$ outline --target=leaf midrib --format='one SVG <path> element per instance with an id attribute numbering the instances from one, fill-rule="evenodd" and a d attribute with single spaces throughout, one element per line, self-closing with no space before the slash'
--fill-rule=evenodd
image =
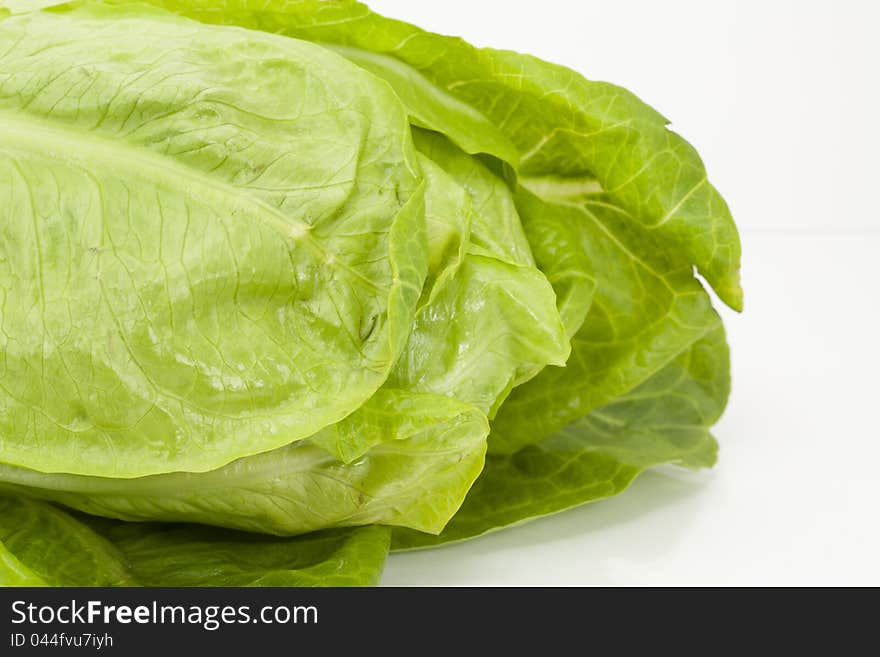
<path id="1" fill-rule="evenodd" d="M 60 126 L 42 118 L 11 112 L 7 109 L 0 109 L 0 152 L 15 152 L 17 143 L 26 154 L 57 159 L 60 151 L 65 161 L 73 163 L 91 172 L 96 161 L 105 164 L 110 171 L 141 170 L 146 180 L 159 181 L 170 189 L 176 190 L 183 196 L 199 199 L 215 197 L 230 199 L 223 204 L 234 209 L 243 208 L 252 210 L 247 216 L 255 218 L 286 240 L 301 240 L 321 256 L 326 263 L 332 255 L 333 266 L 344 271 L 360 284 L 374 292 L 383 291 L 379 286 L 326 250 L 311 232 L 312 226 L 298 218 L 283 213 L 265 201 L 251 194 L 248 189 L 211 176 L 143 147 L 137 146 L 123 140 L 113 140 L 69 126 Z"/>

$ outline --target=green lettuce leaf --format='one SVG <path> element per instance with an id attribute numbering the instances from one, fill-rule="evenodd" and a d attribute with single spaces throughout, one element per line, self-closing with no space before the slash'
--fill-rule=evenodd
<path id="1" fill-rule="evenodd" d="M 17 563 L 31 574 L 49 585 L 94 586 L 129 586 L 137 584 L 128 570 L 121 554 L 114 546 L 68 514 L 42 502 L 0 494 L 0 542 Z M 15 570 L 6 565 L 1 572 L 0 581 L 15 579 Z"/>
<path id="2" fill-rule="evenodd" d="M 47 586 L 46 582 L 23 564 L 6 548 L 4 544 L 0 540 L 0 587 L 38 587 Z"/>
<path id="3" fill-rule="evenodd" d="M 313 44 L 239 29 L 203 30 L 195 23 L 147 8 L 86 7 L 74 19 L 38 12 L 0 21 L 0 150 L 2 322 L 0 333 L 0 460 L 27 468 L 101 476 L 132 477 L 176 470 L 203 471 L 304 438 L 355 410 L 383 383 L 407 339 L 427 266 L 422 185 L 405 113 L 388 86 L 335 54 Z"/>
<path id="4" fill-rule="evenodd" d="M 305 537 L 283 539 L 199 526 L 126 523 L 71 515 L 44 503 L 25 499 L 0 496 L 0 585 L 7 586 L 165 586 L 364 586 L 377 584 L 388 552 L 389 530 L 381 526 L 313 533 Z"/>
<path id="5" fill-rule="evenodd" d="M 376 524 L 400 525 L 438 533 L 463 502 L 464 496 L 482 469 L 488 426 L 484 415 L 478 410 L 445 396 L 384 391 L 343 424 L 316 438 L 321 447 L 304 440 L 269 452 L 241 459 L 207 474 L 178 472 L 131 479 L 103 478 L 69 474 L 51 474 L 0 464 L 0 489 L 60 503 L 91 514 L 132 521 L 164 521 L 193 522 L 278 535 L 293 535 L 330 527 Z M 336 458 L 331 451 L 350 458 L 350 463 Z"/>
<path id="6" fill-rule="evenodd" d="M 717 445 L 708 428 L 721 416 L 729 391 L 729 354 L 722 328 L 717 328 L 636 389 L 549 437 L 509 455 L 488 455 L 484 470 L 459 511 L 443 532 L 437 536 L 406 530 L 394 530 L 392 549 L 412 549 L 463 540 L 503 527 L 620 493 L 645 469 L 664 463 L 671 463 L 690 468 L 711 467 L 716 459 Z"/>
<path id="7" fill-rule="evenodd" d="M 5 546 L 0 540 L 0 587 L 15 586 L 47 586 L 40 576 L 22 563 Z"/>
<path id="8" fill-rule="evenodd" d="M 500 129 L 476 109 L 459 99 L 452 93 L 434 84 L 419 71 L 396 58 L 357 48 L 334 44 L 328 44 L 332 49 L 353 62 L 390 83 L 409 113 L 411 123 L 416 127 L 427 128 L 448 137 L 468 154 L 485 153 L 513 164 L 517 164 L 519 156 L 516 147 Z"/>
<path id="9" fill-rule="evenodd" d="M 510 453 L 552 434 L 645 381 L 702 336 L 719 326 L 721 322 L 701 284 L 694 278 L 691 264 L 669 249 L 651 232 L 630 220 L 624 211 L 599 196 L 580 202 L 545 201 L 522 189 L 516 199 L 527 235 L 531 238 L 539 266 L 550 266 L 561 244 L 581 254 L 576 265 L 593 288 L 585 321 L 572 338 L 572 353 L 564 368 L 548 368 L 526 384 L 514 390 L 493 421 L 490 449 L 497 453 Z"/>

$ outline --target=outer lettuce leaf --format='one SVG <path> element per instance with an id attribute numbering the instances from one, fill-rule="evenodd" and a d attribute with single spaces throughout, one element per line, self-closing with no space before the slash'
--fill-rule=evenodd
<path id="1" fill-rule="evenodd" d="M 550 435 L 643 382 L 698 339 L 721 324 L 702 285 L 693 277 L 692 266 L 657 238 L 656 234 L 634 222 L 618 207 L 599 196 L 577 203 L 544 201 L 522 189 L 516 200 L 528 236 L 533 244 L 539 266 L 553 267 L 554 258 L 561 249 L 572 249 L 581 255 L 574 265 L 582 268 L 583 279 L 595 285 L 587 318 L 572 339 L 572 354 L 564 368 L 549 368 L 511 394 L 493 422 L 490 450 L 507 454 Z"/>
<path id="2" fill-rule="evenodd" d="M 47 586 L 46 582 L 23 564 L 6 548 L 4 544 L 0 540 L 0 587 L 36 587 Z"/>
<path id="3" fill-rule="evenodd" d="M 44 503 L 0 494 L 0 541 L 20 565 L 49 585 L 90 586 L 130 586 L 136 584 L 124 561 L 124 557 L 112 544 L 66 513 Z M 6 565 L 0 565 L 2 574 L 0 580 L 7 579 L 15 572 Z"/>
<path id="4" fill-rule="evenodd" d="M 131 571 L 144 586 L 265 586 L 269 587 L 354 586 L 374 586 L 378 584 L 389 549 L 390 529 L 379 526 L 317 532 L 292 539 L 281 539 L 206 527 L 172 525 L 155 527 L 129 523 L 116 523 L 102 531 L 123 553 L 130 564 Z"/>
<path id="5" fill-rule="evenodd" d="M 139 582 L 145 586 L 265 586 L 269 587 L 358 586 L 373 586 L 378 585 L 389 549 L 390 529 L 378 526 L 317 532 L 291 539 L 276 538 L 205 527 L 178 525 L 152 527 L 148 525 L 117 523 L 102 532 L 123 552 Z"/>
<path id="6" fill-rule="evenodd" d="M 453 399 L 435 395 L 384 391 L 346 422 L 318 438 L 321 444 L 354 460 L 344 463 L 323 448 L 304 441 L 243 459 L 208 473 L 172 473 L 132 479 L 100 478 L 66 474 L 47 474 L 0 464 L 0 486 L 7 491 L 58 502 L 87 513 L 132 521 L 165 521 L 192 522 L 279 535 L 292 535 L 332 527 L 377 524 L 401 525 L 433 533 L 439 532 L 458 508 L 483 465 L 488 427 L 484 414 Z"/>
<path id="7" fill-rule="evenodd" d="M 405 102 L 411 97 L 428 98 L 442 119 L 430 122 L 421 105 L 408 107 L 419 123 L 457 139 L 449 124 L 461 121 L 460 105 L 443 101 L 450 95 L 484 116 L 516 147 L 519 158 L 505 157 L 523 175 L 595 180 L 612 202 L 695 265 L 725 303 L 738 310 L 743 304 L 739 281 L 740 241 L 726 203 L 708 181 L 698 154 L 685 140 L 667 128 L 668 121 L 625 89 L 606 83 L 589 81 L 569 69 L 514 52 L 474 48 L 462 40 L 426 32 L 414 26 L 377 15 L 362 4 L 348 0 L 325 2 L 314 0 L 149 0 L 150 4 L 170 9 L 209 23 L 232 24 L 344 47 L 354 61 L 385 77 Z M 459 139 L 458 144 L 467 151 L 499 154 L 494 130 L 481 145 Z M 424 80 L 436 87 L 435 93 L 425 92 Z M 381 65 L 382 58 L 393 60 L 393 64 Z"/>
<path id="8" fill-rule="evenodd" d="M 337 52 L 353 62 L 389 82 L 407 109 L 414 126 L 426 128 L 447 136 L 468 154 L 485 153 L 516 165 L 519 156 L 516 148 L 506 135 L 481 113 L 448 91 L 437 86 L 417 70 L 396 58 L 357 48 L 328 44 Z"/>
<path id="9" fill-rule="evenodd" d="M 205 30 L 199 24 L 150 9 L 94 7 L 61 17 L 41 12 L 0 20 L 0 252 L 2 322 L 0 333 L 0 460 L 34 469 L 102 476 L 132 477 L 174 470 L 204 471 L 308 436 L 356 409 L 382 384 L 407 338 L 427 265 L 418 164 L 404 110 L 387 85 L 322 46 L 235 28 Z"/>
<path id="10" fill-rule="evenodd" d="M 717 328 L 636 389 L 551 436 L 510 455 L 489 455 L 483 472 L 454 518 L 439 536 L 404 530 L 394 530 L 393 549 L 419 548 L 466 539 L 506 526 L 620 493 L 645 469 L 663 463 L 673 463 L 691 468 L 710 467 L 715 461 L 717 446 L 708 429 L 717 420 L 724 408 L 729 391 L 729 355 L 722 328 Z"/>
<path id="11" fill-rule="evenodd" d="M 198 526 L 125 523 L 86 517 L 76 518 L 47 504 L 20 498 L 0 497 L 0 551 L 5 544 L 7 558 L 0 558 L 0 584 L 16 586 L 30 586 L 42 583 L 54 586 L 355 586 L 378 584 L 389 546 L 389 530 L 380 526 L 313 533 L 306 537 L 282 539 Z"/>

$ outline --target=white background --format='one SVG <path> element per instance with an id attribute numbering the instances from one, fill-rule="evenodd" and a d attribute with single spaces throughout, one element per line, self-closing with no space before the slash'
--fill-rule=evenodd
<path id="1" fill-rule="evenodd" d="M 715 470 L 695 474 L 670 469 L 647 473 L 622 495 L 459 545 L 390 557 L 383 583 L 390 585 L 535 585 L 646 584 L 718 585 L 880 584 L 880 232 L 880 87 L 879 4 L 871 2 L 743 2 L 566 0 L 413 2 L 409 0 L 372 0 L 373 9 L 435 31 L 462 36 L 476 45 L 514 49 L 570 66 L 588 77 L 624 85 L 661 111 L 702 154 L 711 179 L 728 201 L 742 234 L 746 313 L 724 312 L 733 354 L 733 392 L 726 414 L 715 430 L 723 451 Z"/>

